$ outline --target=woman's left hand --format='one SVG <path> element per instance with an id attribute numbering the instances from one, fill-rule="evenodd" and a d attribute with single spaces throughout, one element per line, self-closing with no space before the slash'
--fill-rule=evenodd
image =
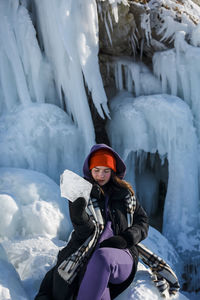
<path id="1" fill-rule="evenodd" d="M 100 248 L 107 247 L 114 248 L 123 249 L 127 248 L 127 243 L 125 239 L 121 236 L 120 235 L 116 235 L 116 236 L 111 237 L 105 240 L 100 243 Z"/>

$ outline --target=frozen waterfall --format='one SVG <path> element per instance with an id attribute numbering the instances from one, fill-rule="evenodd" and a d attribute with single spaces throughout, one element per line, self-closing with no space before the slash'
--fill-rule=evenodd
<path id="1" fill-rule="evenodd" d="M 153 60 L 154 74 L 161 80 L 162 86 L 162 92 L 171 94 L 177 96 L 181 97 L 189 105 L 191 109 L 195 119 L 195 123 L 197 130 L 198 138 L 200 138 L 200 120 L 199 116 L 200 106 L 199 98 L 200 90 L 199 80 L 200 74 L 200 63 L 199 65 L 200 48 L 189 45 L 185 40 L 185 34 L 183 31 L 176 33 L 175 48 L 167 51 L 159 52 L 155 53 Z M 197 30 L 194 38 L 200 38 L 200 34 Z"/>
<path id="2" fill-rule="evenodd" d="M 59 180 L 61 174 L 66 168 L 82 175 L 82 163 L 91 146 L 95 143 L 95 131 L 91 113 L 93 105 L 102 119 L 107 118 L 106 128 L 112 147 L 120 153 L 127 165 L 126 179 L 132 183 L 142 203 L 150 216 L 151 226 L 149 236 L 145 243 L 174 267 L 183 282 L 183 287 L 190 292 L 199 290 L 200 217 L 199 196 L 200 103 L 199 99 L 200 91 L 199 79 L 200 75 L 200 24 L 200 8 L 190 0 L 177 1 L 173 0 L 134 1 L 122 0 L 42 0 L 0 0 L 0 201 L 1 205 L 0 220 L 0 265 L 5 275 L 0 277 L 0 299 L 29 300 L 34 298 L 44 274 L 55 262 L 58 250 L 65 245 L 72 227 L 70 222 L 66 200 L 60 197 Z M 140 19 L 141 23 L 142 37 L 139 44 L 137 34 L 133 32 L 130 40 L 132 47 L 132 57 L 110 55 L 104 66 L 106 74 L 100 73 L 99 56 L 99 17 L 105 25 L 105 33 L 109 45 L 113 45 L 113 29 L 120 21 L 120 6 L 129 7 L 132 1 L 141 8 L 144 3 L 146 13 L 142 14 Z M 151 284 L 150 273 L 140 262 L 136 279 L 127 291 L 118 300 L 137 299 L 160 300 L 160 296 Z M 170 49 L 163 47 L 150 58 L 148 65 L 143 57 L 145 42 L 150 49 L 154 49 L 155 44 L 160 46 L 166 40 Z M 116 96 L 108 100 L 104 88 L 102 77 L 108 77 L 113 83 L 112 92 Z M 161 5 L 163 8 L 159 22 L 155 17 Z M 160 35 L 160 41 L 156 41 L 151 31 L 152 27 L 155 34 Z M 187 299 L 180 293 L 176 299 Z M 103 6 L 107 1 L 107 10 L 103 12 Z"/>
<path id="3" fill-rule="evenodd" d="M 135 176 L 136 166 L 136 162 L 137 156 L 143 155 L 140 159 L 139 175 L 146 166 L 142 166 L 147 158 L 147 153 L 153 154 L 158 153 L 162 165 L 166 158 L 168 162 L 168 177 L 162 180 L 167 183 L 167 192 L 164 206 L 163 219 L 163 233 L 176 247 L 181 252 L 197 248 L 196 244 L 187 246 L 184 242 L 191 233 L 199 228 L 199 219 L 197 213 L 199 206 L 198 167 L 198 155 L 197 140 L 191 112 L 188 106 L 178 97 L 166 95 L 142 96 L 134 99 L 130 94 L 122 92 L 111 101 L 111 119 L 108 123 L 107 128 L 111 142 L 114 147 L 128 163 L 128 178 L 132 179 L 132 184 L 137 188 Z M 142 189 L 148 188 L 146 192 L 150 197 L 145 200 L 148 202 L 147 211 L 151 202 L 152 210 L 154 210 L 159 197 L 151 196 L 151 190 L 154 183 L 156 191 L 156 181 L 160 180 L 159 175 L 153 180 L 149 173 L 145 173 L 148 179 Z M 151 161 L 156 157 L 150 155 L 150 164 L 153 166 L 155 162 Z M 156 171 L 153 175 L 156 176 Z M 179 221 L 177 224 L 177 217 Z"/>

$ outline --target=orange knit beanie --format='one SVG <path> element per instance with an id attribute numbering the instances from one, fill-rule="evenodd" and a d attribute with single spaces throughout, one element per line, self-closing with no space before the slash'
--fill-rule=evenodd
<path id="1" fill-rule="evenodd" d="M 105 149 L 102 149 L 95 151 L 91 156 L 89 163 L 89 168 L 90 170 L 95 167 L 98 166 L 102 166 L 107 167 L 111 169 L 115 172 L 116 172 L 116 161 L 115 157 L 112 153 L 111 151 Z"/>

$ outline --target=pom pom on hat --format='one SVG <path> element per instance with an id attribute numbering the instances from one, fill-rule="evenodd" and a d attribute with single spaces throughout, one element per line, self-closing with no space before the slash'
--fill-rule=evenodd
<path id="1" fill-rule="evenodd" d="M 111 151 L 105 149 L 101 149 L 96 151 L 91 155 L 91 157 L 89 163 L 89 168 L 90 170 L 97 166 L 102 166 L 107 167 L 111 169 L 115 172 L 116 172 L 116 161 L 115 157 L 112 153 Z"/>

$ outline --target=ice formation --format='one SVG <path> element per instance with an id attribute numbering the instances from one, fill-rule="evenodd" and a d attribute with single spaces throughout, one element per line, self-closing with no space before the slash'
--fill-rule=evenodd
<path id="1" fill-rule="evenodd" d="M 52 83 L 51 72 L 43 57 L 36 38 L 36 33 L 28 12 L 24 6 L 19 6 L 19 1 L 7 0 L 9 1 L 0 1 L 0 62 L 0 84 L 1 92 L 0 97 L 1 101 L 0 108 L 0 112 L 9 111 L 18 104 L 26 105 L 32 102 L 44 102 L 46 98 L 50 96 L 48 91 Z M 52 97 L 56 96 L 53 93 Z"/>
<path id="2" fill-rule="evenodd" d="M 36 20 L 40 46 L 38 43 L 35 30 L 28 12 L 26 8 L 29 4 L 20 5 L 19 0 L 1 1 L 0 6 L 1 31 L 0 34 L 1 44 L 0 48 L 1 52 L 0 83 L 1 90 L 0 95 L 1 100 L 0 109 L 1 114 L 5 112 L 10 111 L 19 104 L 26 105 L 32 102 L 46 102 L 55 104 L 66 109 L 69 115 L 78 126 L 84 136 L 87 146 L 84 150 L 85 154 L 94 143 L 94 131 L 86 93 L 85 84 L 86 84 L 99 114 L 104 118 L 104 112 L 108 117 L 109 113 L 107 105 L 107 98 L 103 86 L 98 63 L 98 24 L 97 17 L 96 2 L 88 0 L 83 3 L 80 1 L 60 1 L 58 6 L 55 0 L 47 1 L 34 1 L 31 6 L 35 11 L 37 16 Z M 45 49 L 45 55 L 42 53 L 41 48 Z"/>
<path id="3" fill-rule="evenodd" d="M 87 144 L 90 146 L 94 143 L 94 133 L 91 116 L 84 84 L 84 80 L 92 96 L 93 101 L 99 113 L 103 118 L 103 110 L 108 116 L 107 100 L 99 70 L 98 59 L 98 28 L 96 4 L 96 0 L 78 1 L 61 1 L 57 6 L 57 1 L 53 0 L 43 1 L 34 1 L 36 9 L 38 26 L 40 31 L 40 38 L 45 50 L 48 59 L 54 71 L 55 82 L 62 108 L 64 99 L 68 113 L 72 114 L 73 118 L 83 133 Z"/>
<path id="4" fill-rule="evenodd" d="M 88 147 L 86 144 L 81 132 L 72 122 L 68 115 L 61 109 L 53 104 L 31 104 L 25 107 L 21 106 L 11 112 L 4 115 L 0 118 L 0 165 L 4 167 L 14 167 L 34 170 L 46 174 L 58 183 L 60 179 L 60 175 L 66 168 L 78 173 L 81 173 L 81 168 L 84 157 L 84 153 L 83 149 Z"/>
<path id="5" fill-rule="evenodd" d="M 199 99 L 200 89 L 199 82 L 198 78 L 200 77 L 200 65 L 199 63 L 200 49 L 188 44 L 185 40 L 185 34 L 182 30 L 181 32 L 176 33 L 175 44 L 175 48 L 170 50 L 155 53 L 153 59 L 154 74 L 161 80 L 162 86 L 162 92 L 167 93 L 181 97 L 190 107 L 195 118 L 195 124 L 197 129 L 198 137 L 200 139 L 200 121 L 199 117 L 200 105 Z M 193 37 L 194 43 L 200 37 L 199 31 L 200 30 L 196 31 Z"/>
<path id="6" fill-rule="evenodd" d="M 144 95 L 159 94 L 162 90 L 160 81 L 150 70 L 144 63 L 140 62 L 135 62 L 129 58 L 116 58 L 112 63 L 108 64 L 109 73 L 111 73 L 111 70 L 114 70 L 115 78 L 115 84 L 117 89 L 121 91 L 126 90 L 132 93 L 136 96 Z"/>
<path id="7" fill-rule="evenodd" d="M 78 198 L 81 197 L 85 198 L 87 204 L 90 197 L 90 193 L 92 188 L 92 184 L 86 180 L 84 178 L 69 170 L 65 170 L 63 174 L 61 176 L 60 184 L 61 196 L 73 202 Z"/>
<path id="8" fill-rule="evenodd" d="M 196 26 L 200 20 L 200 10 L 199 6 L 194 3 L 194 1 L 188 0 L 174 1 L 176 0 L 152 0 L 142 3 L 145 13 L 142 15 L 141 26 L 144 31 L 144 35 L 148 44 L 151 44 L 152 40 L 151 33 L 153 29 L 160 37 L 160 41 L 174 41 L 176 33 L 180 31 L 184 31 L 186 33 L 190 36 L 192 35 L 192 31 L 195 30 Z M 135 5 L 141 6 L 141 4 L 136 1 Z"/>
<path id="9" fill-rule="evenodd" d="M 158 153 L 163 163 L 166 157 L 168 161 L 168 170 L 169 176 L 168 180 L 167 193 L 165 201 L 163 221 L 163 233 L 176 247 L 181 252 L 187 250 L 195 250 L 196 244 L 183 245 L 183 241 L 190 235 L 192 231 L 199 228 L 199 220 L 196 212 L 199 210 L 198 167 L 198 157 L 197 140 L 191 112 L 188 106 L 182 100 L 175 96 L 165 95 L 143 96 L 134 98 L 129 94 L 121 92 L 111 103 L 111 113 L 112 121 L 109 121 L 107 127 L 108 133 L 113 146 L 122 156 L 127 161 L 129 177 L 134 178 L 134 172 L 137 156 L 143 155 L 140 159 L 140 174 L 144 168 L 146 157 L 145 153 Z M 179 236 L 181 231 L 184 236 Z M 132 164 L 129 163 L 132 156 Z M 180 221 L 177 224 L 177 217 Z M 135 182 L 132 182 L 135 187 Z"/>

